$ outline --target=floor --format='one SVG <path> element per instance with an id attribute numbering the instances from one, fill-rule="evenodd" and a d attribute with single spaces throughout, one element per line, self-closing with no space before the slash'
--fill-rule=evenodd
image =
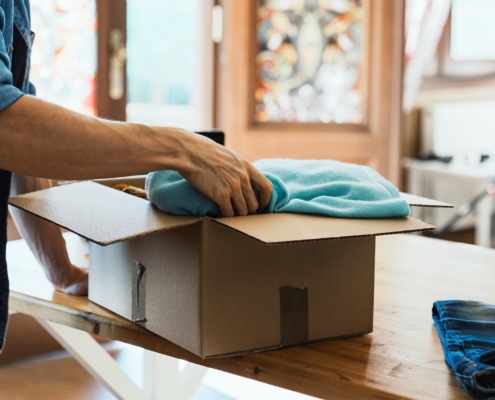
<path id="1" fill-rule="evenodd" d="M 112 400 L 116 398 L 100 384 L 71 357 L 64 350 L 44 355 L 16 361 L 0 367 L 0 400 Z M 308 400 L 313 398 L 296 393 L 218 371 L 209 369 L 202 383 L 194 395 L 192 400 L 275 400 L 279 399 L 288 400 Z M 111 342 L 104 345 L 116 359 L 122 368 L 138 385 L 142 385 L 142 349 L 118 342 Z"/>

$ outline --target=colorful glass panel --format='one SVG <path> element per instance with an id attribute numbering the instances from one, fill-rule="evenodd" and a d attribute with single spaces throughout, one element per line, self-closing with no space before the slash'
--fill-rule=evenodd
<path id="1" fill-rule="evenodd" d="M 38 97 L 82 113 L 92 115 L 96 114 L 95 105 L 95 77 L 97 65 L 96 8 L 94 0 L 31 0 L 31 9 L 32 29 L 36 34 L 32 52 L 31 67 L 31 81 L 36 87 Z"/>
<path id="2" fill-rule="evenodd" d="M 258 7 L 257 35 L 258 51 L 256 58 L 255 120 L 262 122 L 286 122 L 361 123 L 363 119 L 363 100 L 362 95 L 363 75 L 362 68 L 363 30 L 363 7 L 360 0 L 259 0 Z"/>

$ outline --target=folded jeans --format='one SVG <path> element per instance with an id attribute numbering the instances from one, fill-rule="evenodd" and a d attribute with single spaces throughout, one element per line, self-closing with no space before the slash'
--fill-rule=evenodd
<path id="1" fill-rule="evenodd" d="M 433 306 L 432 317 L 443 345 L 446 362 L 453 370 L 458 380 L 468 392 L 482 399 L 495 399 L 495 305 L 472 301 L 449 300 L 447 301 L 436 301 Z"/>

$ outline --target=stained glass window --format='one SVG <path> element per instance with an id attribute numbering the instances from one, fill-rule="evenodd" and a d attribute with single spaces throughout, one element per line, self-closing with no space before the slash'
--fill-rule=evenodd
<path id="1" fill-rule="evenodd" d="M 31 79 L 37 90 L 37 96 L 43 99 L 86 114 L 95 115 L 95 76 L 97 65 L 96 12 L 95 0 L 31 0 L 31 7 L 32 29 L 36 35 L 33 47 L 31 63 Z"/>
<path id="2" fill-rule="evenodd" d="M 258 0 L 257 40 L 258 50 L 256 57 L 255 121 L 263 122 L 286 122 L 361 123 L 363 119 L 363 100 L 362 96 L 363 76 L 362 66 L 363 38 L 363 7 L 360 0 Z"/>

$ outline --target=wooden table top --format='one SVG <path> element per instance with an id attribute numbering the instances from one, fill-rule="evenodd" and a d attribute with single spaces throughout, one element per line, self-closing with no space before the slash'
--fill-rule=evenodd
<path id="1" fill-rule="evenodd" d="M 432 301 L 443 299 L 466 299 L 495 303 L 493 284 L 495 280 L 495 250 L 410 235 L 377 237 L 374 333 L 360 337 L 299 346 L 243 356 L 204 360 L 89 301 L 86 297 L 74 297 L 53 291 L 23 241 L 9 242 L 8 256 L 11 284 L 10 309 L 145 348 L 157 352 L 320 398 L 343 399 L 397 399 L 402 398 L 427 399 L 470 399 L 445 363 L 441 344 L 431 318 Z M 74 237 L 68 236 L 69 248 L 76 248 Z"/>

